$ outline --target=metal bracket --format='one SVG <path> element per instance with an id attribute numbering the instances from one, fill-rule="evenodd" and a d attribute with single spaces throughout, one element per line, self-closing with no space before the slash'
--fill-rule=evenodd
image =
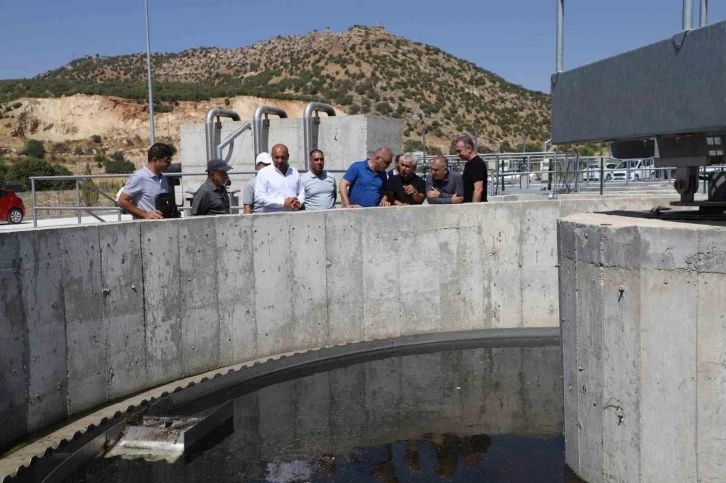
<path id="1" fill-rule="evenodd" d="M 558 72 L 551 75 L 551 89 L 554 89 L 555 85 L 556 86 L 559 76 L 560 73 Z"/>
<path id="2" fill-rule="evenodd" d="M 685 30 L 678 33 L 673 36 L 673 41 L 676 51 L 677 54 L 685 43 L 685 39 L 689 31 L 690 30 Z"/>

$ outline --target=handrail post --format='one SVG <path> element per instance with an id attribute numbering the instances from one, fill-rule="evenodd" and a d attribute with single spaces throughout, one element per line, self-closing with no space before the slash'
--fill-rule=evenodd
<path id="1" fill-rule="evenodd" d="M 600 160 L 600 195 L 604 195 L 604 159 L 601 155 Z"/>
<path id="2" fill-rule="evenodd" d="M 30 177 L 31 183 L 32 200 L 33 212 L 33 226 L 37 228 L 37 212 L 36 208 L 37 204 L 36 199 L 36 194 L 35 179 L 31 178 Z"/>
<path id="3" fill-rule="evenodd" d="M 80 192 L 79 187 L 79 180 L 77 179 L 75 180 L 76 200 L 76 206 L 80 208 L 81 206 Z M 78 224 L 81 224 L 81 210 L 79 209 L 77 212 Z"/>

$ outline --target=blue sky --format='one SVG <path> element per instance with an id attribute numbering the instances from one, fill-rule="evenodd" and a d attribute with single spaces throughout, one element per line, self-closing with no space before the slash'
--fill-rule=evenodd
<path id="1" fill-rule="evenodd" d="M 253 2 L 242 0 L 149 0 L 152 29 L 152 47 L 153 51 L 174 52 L 199 46 L 240 47 L 283 34 L 304 34 L 314 29 L 344 31 L 353 24 L 372 25 L 380 23 L 394 34 L 433 45 L 494 72 L 508 80 L 532 89 L 549 92 L 549 77 L 554 68 L 555 0 L 459 0 L 455 2 L 438 0 L 266 0 Z M 17 2 L 5 0 L 0 17 L 0 79 L 30 77 L 57 67 L 86 54 L 116 55 L 145 51 L 144 1 L 69 0 L 64 2 L 28 0 Z M 671 36 L 680 29 L 682 0 L 570 0 L 566 4 L 565 69 L 585 64 Z M 726 1 L 710 1 L 709 23 L 726 20 Z M 697 20 L 699 1 L 695 0 Z"/>

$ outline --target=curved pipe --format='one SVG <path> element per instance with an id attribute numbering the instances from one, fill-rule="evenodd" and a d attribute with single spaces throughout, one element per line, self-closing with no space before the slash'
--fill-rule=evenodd
<path id="1" fill-rule="evenodd" d="M 221 124 L 220 117 L 226 117 L 230 118 L 234 121 L 241 121 L 240 116 L 235 111 L 219 108 L 215 108 L 208 111 L 205 120 L 206 146 L 207 161 L 213 159 L 216 153 L 214 138 L 214 119 L 216 116 L 219 127 L 221 130 Z"/>
<path id="2" fill-rule="evenodd" d="M 327 113 L 328 116 L 335 116 L 336 114 L 334 108 L 329 104 L 311 102 L 306 106 L 303 117 L 304 133 L 304 156 L 305 160 L 304 164 L 306 172 L 309 168 L 309 155 L 311 150 L 318 146 L 313 146 L 312 124 L 314 113 L 323 112 Z"/>
<path id="3" fill-rule="evenodd" d="M 263 116 L 270 114 L 276 115 L 280 118 L 288 118 L 286 111 L 280 108 L 272 106 L 261 105 L 256 110 L 253 117 L 253 135 L 254 155 L 255 159 L 262 151 L 261 140 L 261 136 L 263 125 Z"/>
<path id="4" fill-rule="evenodd" d="M 233 144 L 234 139 L 241 135 L 245 131 L 252 128 L 252 122 L 247 122 L 221 142 L 216 148 L 216 159 L 223 159 L 223 148 L 230 144 Z M 231 150 L 229 154 L 231 155 Z"/>

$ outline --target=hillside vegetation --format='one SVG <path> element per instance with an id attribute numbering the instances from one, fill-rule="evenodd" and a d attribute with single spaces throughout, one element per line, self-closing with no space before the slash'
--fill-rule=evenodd
<path id="1" fill-rule="evenodd" d="M 367 113 L 401 118 L 404 122 L 404 138 L 411 145 L 419 139 L 423 128 L 428 129 L 427 142 L 447 150 L 451 140 L 456 134 L 478 132 L 479 146 L 497 151 L 505 142 L 516 147 L 525 131 L 528 141 L 540 142 L 549 138 L 550 96 L 512 84 L 492 73 L 434 47 L 393 35 L 381 27 L 354 27 L 343 33 L 313 32 L 305 36 L 279 36 L 248 47 L 234 49 L 200 48 L 169 54 L 154 54 L 152 64 L 158 112 L 172 112 L 179 101 L 197 101 L 243 95 L 286 100 L 317 101 L 330 103 L 350 114 Z M 9 115 L 14 100 L 21 98 L 55 97 L 80 93 L 144 100 L 147 96 L 145 54 L 134 54 L 114 57 L 87 56 L 32 79 L 0 81 L 0 114 Z"/>

